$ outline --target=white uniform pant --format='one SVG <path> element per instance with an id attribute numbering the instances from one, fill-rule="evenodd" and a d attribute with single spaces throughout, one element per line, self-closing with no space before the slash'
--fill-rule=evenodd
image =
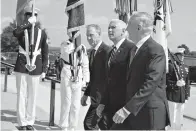
<path id="1" fill-rule="evenodd" d="M 15 75 L 16 75 L 16 79 L 17 95 L 17 119 L 19 126 L 33 125 L 35 121 L 35 116 L 36 98 L 36 91 L 39 84 L 39 81 L 40 75 L 30 75 L 22 73 L 20 73 L 16 72 Z"/>
<path id="2" fill-rule="evenodd" d="M 177 130 L 181 129 L 181 127 L 183 123 L 184 106 L 186 104 L 182 103 L 179 103 L 168 101 L 170 114 L 171 126 L 172 127 L 168 127 L 168 129 Z"/>
<path id="3" fill-rule="evenodd" d="M 60 119 L 59 126 L 63 128 L 76 128 L 78 123 L 79 115 L 80 106 L 81 94 L 81 90 L 82 82 L 80 79 L 79 82 L 72 82 L 66 77 L 61 77 L 61 106 Z"/>

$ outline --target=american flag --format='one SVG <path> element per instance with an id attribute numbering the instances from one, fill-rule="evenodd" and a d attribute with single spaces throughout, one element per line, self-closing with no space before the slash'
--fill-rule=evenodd
<path id="1" fill-rule="evenodd" d="M 154 5 L 155 8 L 154 13 L 154 25 L 152 37 L 153 37 L 155 41 L 162 45 L 162 46 L 164 49 L 166 56 L 166 69 L 168 72 L 168 44 L 167 40 L 169 35 L 170 35 L 172 31 L 171 26 L 171 20 L 170 15 L 172 11 L 171 2 L 170 0 L 155 0 Z"/>

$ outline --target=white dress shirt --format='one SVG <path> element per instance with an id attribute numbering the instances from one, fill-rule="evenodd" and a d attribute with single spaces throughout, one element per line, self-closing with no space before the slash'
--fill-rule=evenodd
<path id="1" fill-rule="evenodd" d="M 150 35 L 148 35 L 143 38 L 136 44 L 137 48 L 135 55 L 136 55 L 136 54 L 140 48 L 146 41 L 146 40 L 150 38 Z"/>
<path id="2" fill-rule="evenodd" d="M 123 39 L 122 39 L 115 45 L 113 45 L 117 48 L 115 49 L 118 50 L 120 46 L 121 46 L 125 39 L 124 37 Z"/>

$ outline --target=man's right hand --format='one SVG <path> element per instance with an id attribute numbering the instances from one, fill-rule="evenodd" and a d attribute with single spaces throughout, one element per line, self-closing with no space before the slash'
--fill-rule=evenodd
<path id="1" fill-rule="evenodd" d="M 87 106 L 87 103 L 86 103 L 88 96 L 84 95 L 83 96 L 81 99 L 81 105 L 83 106 Z"/>
<path id="2" fill-rule="evenodd" d="M 96 114 L 100 117 L 101 117 L 101 115 L 105 107 L 105 105 L 101 104 L 100 103 L 96 110 Z"/>
<path id="3" fill-rule="evenodd" d="M 29 18 L 28 21 L 29 23 L 34 24 L 36 23 L 36 16 L 33 16 Z"/>
<path id="4" fill-rule="evenodd" d="M 181 80 L 178 80 L 176 84 L 176 85 L 180 87 L 185 86 L 185 82 L 182 78 Z"/>

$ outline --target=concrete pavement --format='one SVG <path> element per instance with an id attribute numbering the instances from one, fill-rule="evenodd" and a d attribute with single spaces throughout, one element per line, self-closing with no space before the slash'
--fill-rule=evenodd
<path id="1" fill-rule="evenodd" d="M 3 92 L 4 79 L 4 75 L 2 74 L 0 75 L 1 79 L 1 127 L 0 129 L 5 129 L 9 128 L 13 130 L 16 130 L 17 125 L 16 120 L 17 122 L 16 115 L 16 92 L 15 79 L 14 75 L 8 76 L 8 90 L 7 92 Z M 40 82 L 40 86 L 37 90 L 37 101 L 36 114 L 37 114 L 35 126 L 34 126 L 36 130 L 56 130 L 60 129 L 56 126 L 57 127 L 49 127 L 48 125 L 49 120 L 50 102 L 50 81 L 45 81 L 47 82 Z M 191 89 L 191 97 L 187 103 L 185 107 L 184 127 L 182 128 L 185 130 L 191 130 L 195 129 L 196 131 L 196 121 L 194 121 L 194 119 L 196 120 L 196 104 L 195 106 L 196 98 L 196 85 L 193 85 Z M 59 88 L 60 88 L 59 84 L 56 84 L 56 89 L 55 94 L 56 92 L 55 101 L 55 123 L 58 124 L 60 115 L 60 92 Z M 84 130 L 83 127 L 83 121 L 88 108 L 88 106 L 86 107 L 81 107 L 80 114 L 80 118 L 77 129 L 80 130 Z"/>
<path id="2" fill-rule="evenodd" d="M 60 117 L 60 85 L 58 84 L 56 84 L 55 98 L 55 121 L 56 127 L 50 127 L 48 126 L 49 122 L 50 106 L 50 81 L 46 81 L 44 82 L 40 82 L 40 85 L 37 90 L 37 94 L 36 121 L 34 127 L 37 130 L 56 130 L 61 129 L 56 125 L 58 125 Z M 1 125 L 2 125 L 0 129 L 4 129 L 11 128 L 13 131 L 13 127 L 17 127 L 16 110 L 16 94 L 15 77 L 14 75 L 8 76 L 8 87 L 7 92 L 3 92 L 4 84 L 4 75 L 2 74 L 0 75 L 1 79 Z M 83 127 L 83 122 L 84 118 L 89 106 L 83 107 L 81 105 L 80 115 L 79 119 L 80 118 L 77 129 L 80 130 L 84 130 Z M 90 103 L 88 99 L 88 101 L 89 105 Z M 13 125 L 11 126 L 8 125 Z"/>

